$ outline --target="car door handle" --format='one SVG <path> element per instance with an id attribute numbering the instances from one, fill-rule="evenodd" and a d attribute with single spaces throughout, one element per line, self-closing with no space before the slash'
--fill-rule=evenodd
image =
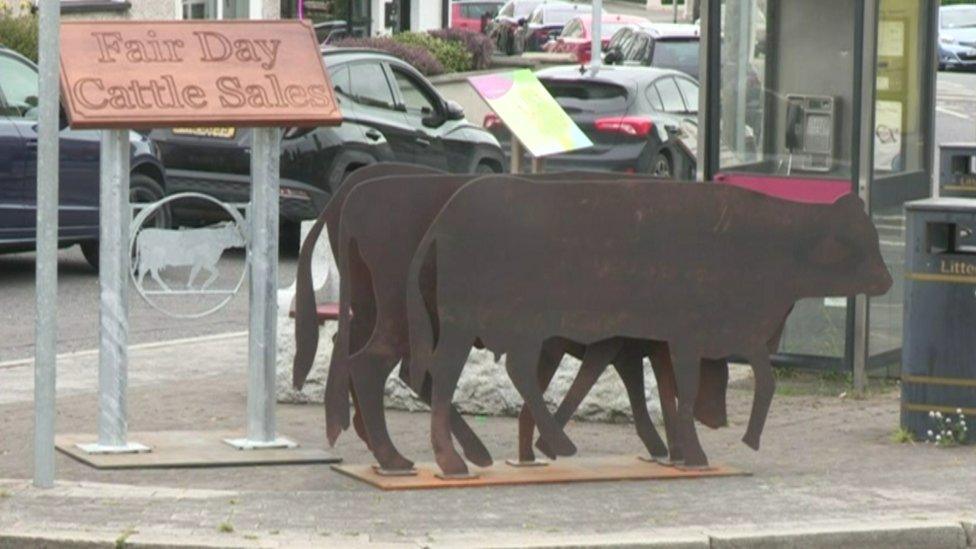
<path id="1" fill-rule="evenodd" d="M 422 137 L 415 138 L 417 143 L 424 147 L 428 147 L 431 145 L 431 141 L 427 139 Z"/>
<path id="2" fill-rule="evenodd" d="M 380 139 L 382 138 L 382 134 L 378 131 L 374 129 L 370 129 L 365 132 L 366 137 L 370 139 L 375 141 Z"/>
<path id="3" fill-rule="evenodd" d="M 31 138 L 26 140 L 25 145 L 27 149 L 32 150 L 36 150 L 38 147 L 38 140 L 33 138 Z"/>

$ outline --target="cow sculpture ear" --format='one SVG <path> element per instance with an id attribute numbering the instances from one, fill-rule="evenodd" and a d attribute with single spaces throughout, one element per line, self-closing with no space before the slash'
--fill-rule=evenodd
<path id="1" fill-rule="evenodd" d="M 833 235 L 826 235 L 815 243 L 807 257 L 812 264 L 826 266 L 839 264 L 849 260 L 854 251 L 846 244 Z"/>

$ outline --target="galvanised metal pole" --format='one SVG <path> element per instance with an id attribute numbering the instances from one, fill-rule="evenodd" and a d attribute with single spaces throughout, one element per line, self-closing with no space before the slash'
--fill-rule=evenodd
<path id="1" fill-rule="evenodd" d="M 592 39 L 591 48 L 591 58 L 590 69 L 592 74 L 596 73 L 602 65 L 602 28 L 603 0 L 593 0 L 591 24 Z"/>
<path id="2" fill-rule="evenodd" d="M 60 92 L 60 0 L 41 0 L 39 27 L 39 98 L 36 229 L 36 312 L 34 401 L 35 409 L 34 456 L 34 486 L 41 488 L 53 488 L 55 471 L 55 413 L 57 349 L 57 255 L 58 245 Z"/>
<path id="3" fill-rule="evenodd" d="M 250 313 L 249 334 L 249 361 L 247 407 L 247 447 L 281 446 L 276 443 L 275 393 L 277 292 L 279 217 L 279 178 L 281 129 L 277 128 L 255 128 L 252 133 L 251 162 L 251 199 L 249 220 L 250 230 L 250 277 L 249 300 Z"/>
<path id="4" fill-rule="evenodd" d="M 128 316 L 129 242 L 129 230 L 131 219 L 129 199 L 130 141 L 128 130 L 103 130 L 101 135 L 100 178 L 100 233 L 99 256 L 100 304 L 99 406 L 97 444 L 80 446 L 90 453 L 123 453 L 148 451 L 147 447 L 137 444 L 130 444 L 127 439 Z"/>

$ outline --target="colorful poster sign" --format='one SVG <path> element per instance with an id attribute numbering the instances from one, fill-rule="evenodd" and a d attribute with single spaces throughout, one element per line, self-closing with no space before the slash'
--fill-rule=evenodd
<path id="1" fill-rule="evenodd" d="M 477 92 L 497 114 L 513 134 L 535 158 L 591 147 L 592 143 L 549 93 L 535 75 L 528 68 L 512 72 L 470 77 L 469 81 Z"/>

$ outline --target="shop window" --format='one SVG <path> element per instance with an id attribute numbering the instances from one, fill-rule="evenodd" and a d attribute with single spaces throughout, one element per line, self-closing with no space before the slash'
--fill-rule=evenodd
<path id="1" fill-rule="evenodd" d="M 249 17 L 250 2 L 253 0 L 182 0 L 182 15 L 183 19 L 245 19 Z"/>

